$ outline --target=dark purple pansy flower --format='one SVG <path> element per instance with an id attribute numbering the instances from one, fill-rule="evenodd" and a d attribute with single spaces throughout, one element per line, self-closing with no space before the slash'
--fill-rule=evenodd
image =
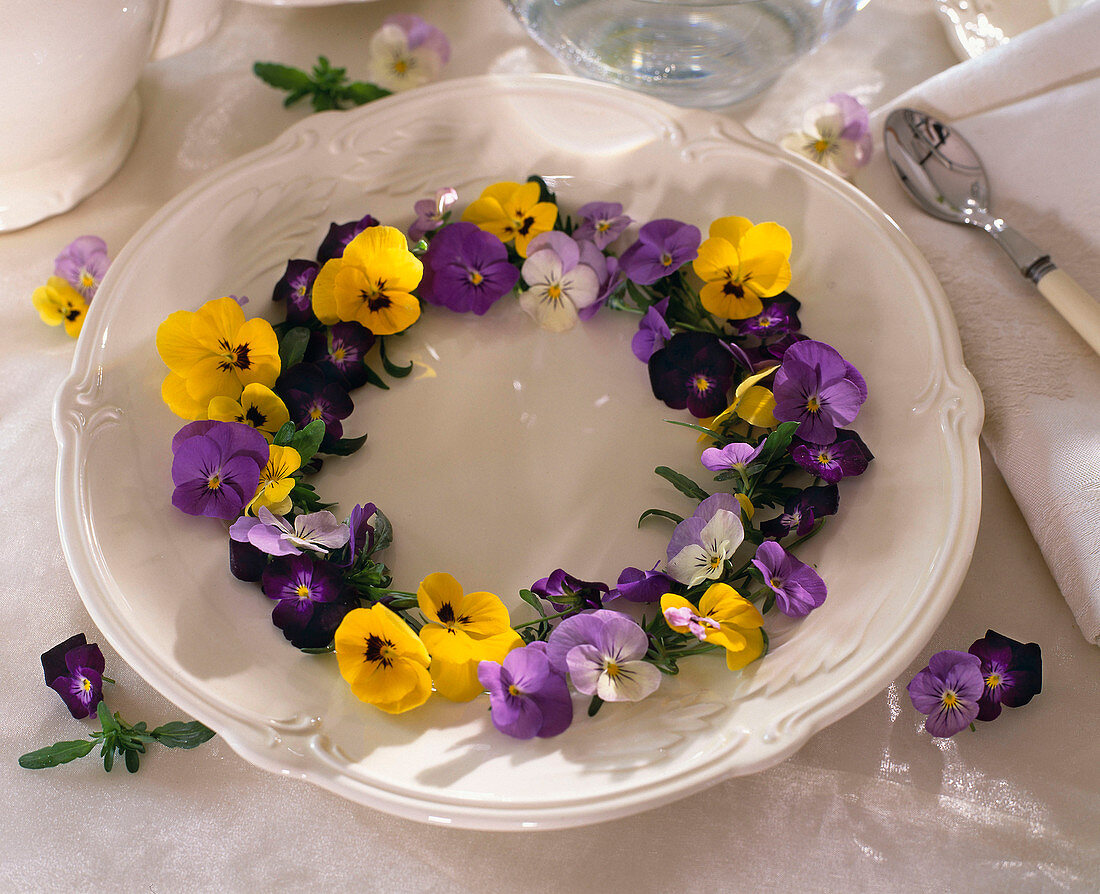
<path id="1" fill-rule="evenodd" d="M 262 574 L 261 587 L 267 597 L 276 601 L 272 614 L 272 622 L 296 648 L 323 648 L 329 644 L 340 622 L 350 609 L 340 569 L 332 563 L 307 554 L 274 558 Z"/>
<path id="2" fill-rule="evenodd" d="M 172 504 L 187 514 L 232 520 L 236 518 L 256 493 L 261 470 L 267 461 L 267 442 L 255 428 L 235 422 L 214 422 L 202 433 L 181 439 L 182 430 L 173 441 L 172 477 L 175 488 L 172 498 Z"/>
<path id="3" fill-rule="evenodd" d="M 865 471 L 873 455 L 856 432 L 839 428 L 836 432 L 836 439 L 830 444 L 814 444 L 803 442 L 796 443 L 790 450 L 791 456 L 798 465 L 810 473 L 830 483 L 835 483 L 846 477 L 858 476 Z"/>
<path id="4" fill-rule="evenodd" d="M 808 340 L 795 343 L 786 352 L 776 373 L 773 388 L 776 405 L 773 413 L 778 421 L 799 421 L 798 437 L 815 444 L 829 444 L 835 439 L 837 427 L 852 423 L 867 397 L 866 385 L 858 371 L 830 346 L 821 342 Z"/>
<path id="5" fill-rule="evenodd" d="M 424 257 L 424 275 L 417 294 L 430 303 L 447 307 L 453 311 L 483 314 L 500 298 L 511 291 L 519 280 L 519 270 L 509 262 L 507 249 L 500 239 L 469 222 L 456 222 L 442 229 L 433 239 Z"/>
<path id="6" fill-rule="evenodd" d="M 800 536 L 808 533 L 818 519 L 837 513 L 839 501 L 839 491 L 835 483 L 823 486 L 816 486 L 807 488 L 787 500 L 782 513 L 773 519 L 761 523 L 760 532 L 768 539 L 782 539 L 793 530 Z"/>
<path id="7" fill-rule="evenodd" d="M 618 257 L 604 255 L 592 242 L 579 241 L 580 263 L 591 267 L 597 275 L 598 289 L 597 296 L 594 302 L 578 309 L 578 318 L 583 321 L 589 320 L 602 308 L 609 298 L 625 281 L 625 277 L 620 267 Z"/>
<path id="8" fill-rule="evenodd" d="M 755 336 L 763 340 L 778 339 L 800 329 L 800 321 L 796 313 L 801 303 L 784 292 L 766 304 L 759 315 L 737 322 L 738 334 Z"/>
<path id="9" fill-rule="evenodd" d="M 359 220 L 340 224 L 332 223 L 327 234 L 319 247 L 317 255 L 317 261 L 321 266 L 331 259 L 341 257 L 348 243 L 367 228 L 376 226 L 380 223 L 369 214 Z"/>
<path id="10" fill-rule="evenodd" d="M 815 571 L 786 551 L 776 542 L 768 540 L 759 545 L 752 563 L 761 574 L 765 583 L 775 594 L 776 605 L 782 613 L 790 617 L 803 617 L 822 604 L 827 596 L 826 584 Z"/>
<path id="11" fill-rule="evenodd" d="M 310 260 L 292 259 L 287 262 L 286 270 L 274 287 L 272 297 L 274 301 L 286 300 L 286 320 L 292 323 L 307 323 L 314 318 L 312 310 L 312 286 L 320 268 L 319 264 Z"/>
<path id="12" fill-rule="evenodd" d="M 665 298 L 656 304 L 648 308 L 640 321 L 638 332 L 633 336 L 631 345 L 634 355 L 643 362 L 648 362 L 653 354 L 665 346 L 672 334 L 665 318 L 669 302 L 669 298 Z"/>
<path id="13" fill-rule="evenodd" d="M 79 719 L 92 716 L 102 698 L 103 673 L 105 668 L 104 658 L 97 644 L 87 644 L 85 635 L 80 633 L 55 646 L 40 656 L 46 684 L 58 693 L 73 717 Z"/>
<path id="14" fill-rule="evenodd" d="M 366 384 L 368 376 L 365 358 L 375 342 L 374 334 L 355 321 L 337 323 L 330 327 L 312 333 L 304 357 L 305 362 L 316 364 L 327 379 L 349 390 Z"/>
<path id="15" fill-rule="evenodd" d="M 987 721 L 995 719 L 1001 712 L 1001 706 L 1017 707 L 1027 704 L 1042 688 L 1042 665 L 1041 650 L 1037 643 L 1024 644 L 1002 635 L 992 630 L 987 630 L 985 637 L 974 642 L 967 651 L 979 659 L 984 682 L 977 719 Z"/>
<path id="16" fill-rule="evenodd" d="M 658 601 L 665 594 L 673 591 L 677 585 L 675 580 L 663 572 L 657 570 L 659 562 L 650 570 L 646 571 L 633 567 L 626 567 L 618 577 L 617 587 L 609 592 L 605 602 L 620 597 L 628 601 L 638 603 L 650 603 Z"/>
<path id="17" fill-rule="evenodd" d="M 268 554 L 248 542 L 242 542 L 229 538 L 229 566 L 234 577 L 242 581 L 253 582 L 259 581 L 268 562 Z"/>
<path id="18" fill-rule="evenodd" d="M 623 207 L 620 203 L 602 202 L 589 202 L 578 209 L 578 217 L 582 220 L 573 233 L 574 238 L 591 242 L 600 251 L 606 249 L 631 223 L 632 219 L 623 213 Z"/>
<path id="19" fill-rule="evenodd" d="M 728 406 L 727 396 L 733 380 L 734 361 L 730 353 L 716 336 L 698 332 L 676 333 L 662 349 L 655 352 L 649 360 L 649 375 L 654 395 L 674 409 L 688 409 L 694 417 L 701 418 L 715 416 Z"/>
<path id="20" fill-rule="evenodd" d="M 541 598 L 549 601 L 559 613 L 568 609 L 582 610 L 602 607 L 603 599 L 610 592 L 606 583 L 583 581 L 558 568 L 547 577 L 535 582 L 529 589 Z"/>
<path id="21" fill-rule="evenodd" d="M 960 651 L 946 650 L 934 654 L 927 665 L 909 683 L 907 689 L 914 706 L 920 713 L 927 715 L 925 729 L 935 737 L 949 737 L 964 729 L 977 717 L 979 709 L 978 703 L 984 686 L 980 660 L 976 656 Z"/>
<path id="22" fill-rule="evenodd" d="M 775 341 L 764 341 L 759 345 L 745 349 L 745 353 L 749 358 L 754 369 L 758 369 L 765 365 L 771 365 L 782 358 L 790 347 L 799 342 L 808 340 L 806 336 L 796 332 L 792 332 Z"/>
<path id="23" fill-rule="evenodd" d="M 696 258 L 701 241 L 701 234 L 697 227 L 670 219 L 658 219 L 641 226 L 637 240 L 623 252 L 620 258 L 620 266 L 629 280 L 641 285 L 649 285 L 669 275 Z"/>
<path id="24" fill-rule="evenodd" d="M 357 556 L 362 552 L 370 552 L 374 546 L 375 534 L 371 519 L 377 514 L 377 507 L 372 503 L 354 505 L 348 520 L 349 531 L 348 556 L 347 561 L 342 563 L 343 567 L 348 567 L 354 564 Z"/>
<path id="25" fill-rule="evenodd" d="M 573 713 L 572 702 L 564 674 L 552 667 L 546 653 L 546 643 L 538 641 L 509 652 L 502 664 L 483 660 L 478 667 L 478 679 L 489 692 L 492 723 L 499 731 L 516 738 L 550 737 L 560 734 L 571 724 Z"/>
<path id="26" fill-rule="evenodd" d="M 279 378 L 275 390 L 284 400 L 292 420 L 299 429 L 318 419 L 325 421 L 326 433 L 322 443 L 322 448 L 329 448 L 343 436 L 342 421 L 350 415 L 354 408 L 351 398 L 340 385 L 328 382 L 320 368 L 316 364 L 302 363 L 293 367 Z"/>

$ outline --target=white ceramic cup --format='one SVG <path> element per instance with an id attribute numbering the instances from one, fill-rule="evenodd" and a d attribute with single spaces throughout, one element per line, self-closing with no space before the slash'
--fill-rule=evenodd
<path id="1" fill-rule="evenodd" d="M 0 0 L 0 232 L 17 229 L 68 210 L 105 183 L 121 166 L 136 137 L 140 112 L 136 88 L 145 63 L 188 50 L 212 35 L 220 23 L 224 0 Z"/>

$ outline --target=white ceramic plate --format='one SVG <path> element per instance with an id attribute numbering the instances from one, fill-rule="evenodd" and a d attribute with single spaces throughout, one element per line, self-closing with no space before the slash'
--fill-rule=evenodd
<path id="1" fill-rule="evenodd" d="M 1092 0 L 935 0 L 949 40 L 957 56 L 964 61 L 981 55 L 1061 13 Z"/>
<path id="2" fill-rule="evenodd" d="M 926 642 L 952 601 L 969 562 L 979 518 L 979 392 L 965 369 L 947 304 L 929 268 L 897 227 L 857 190 L 810 164 L 753 139 L 727 118 L 679 109 L 593 82 L 553 76 L 450 81 L 348 112 L 313 115 L 270 145 L 210 175 L 161 210 L 119 254 L 97 296 L 54 411 L 59 450 L 58 508 L 65 550 L 75 581 L 96 624 L 128 662 L 178 706 L 217 730 L 243 757 L 265 768 L 300 776 L 365 804 L 420 820 L 491 829 L 562 827 L 607 819 L 678 798 L 728 777 L 768 768 L 886 686 Z M 405 227 L 416 199 L 453 184 L 468 203 L 491 181 L 524 178 L 532 171 L 552 177 L 566 209 L 597 199 L 621 200 L 637 221 L 670 215 L 705 226 L 728 213 L 778 221 L 792 231 L 794 283 L 808 332 L 833 344 L 866 375 L 871 393 L 857 426 L 878 457 L 868 473 L 844 486 L 840 516 L 806 551 L 831 587 L 827 604 L 801 623 L 770 622 L 772 654 L 742 675 L 729 674 L 720 658 L 691 660 L 642 704 L 608 706 L 593 720 L 579 713 L 569 731 L 553 740 L 515 741 L 491 729 L 485 697 L 463 706 L 440 701 L 395 719 L 355 700 L 339 676 L 333 658 L 300 655 L 269 622 L 270 604 L 255 586 L 235 582 L 226 570 L 226 532 L 218 522 L 184 516 L 170 507 L 170 438 L 180 423 L 161 404 L 154 329 L 171 312 L 223 294 L 251 295 L 250 313 L 276 316 L 267 298 L 288 257 L 310 257 L 329 224 L 364 214 Z M 635 521 L 646 507 L 693 508 L 651 471 L 661 463 L 703 476 L 693 435 L 661 420 L 677 415 L 652 398 L 645 369 L 629 352 L 636 319 L 608 312 L 562 336 L 540 332 L 510 301 L 480 319 L 432 309 L 398 348 L 418 369 L 387 393 L 362 388 L 346 432 L 371 432 L 363 453 L 327 464 L 317 486 L 346 513 L 356 501 L 374 500 L 394 521 L 397 541 L 389 557 L 399 587 L 410 590 L 429 571 L 450 570 L 467 588 L 497 591 L 523 620 L 531 611 L 510 595 L 561 565 L 582 578 L 613 581 L 624 565 L 649 566 L 662 556 L 670 529 L 657 521 L 637 531 Z"/>

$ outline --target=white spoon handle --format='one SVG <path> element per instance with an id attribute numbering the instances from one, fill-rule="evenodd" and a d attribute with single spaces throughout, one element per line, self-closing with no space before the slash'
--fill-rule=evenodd
<path id="1" fill-rule="evenodd" d="M 1061 268 L 1054 268 L 1040 278 L 1036 284 L 1039 291 L 1070 325 L 1092 348 L 1096 352 L 1100 355 L 1100 304 Z"/>

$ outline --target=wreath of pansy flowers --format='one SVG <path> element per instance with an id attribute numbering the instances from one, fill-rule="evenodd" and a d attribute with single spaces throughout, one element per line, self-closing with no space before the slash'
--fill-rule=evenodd
<path id="1" fill-rule="evenodd" d="M 273 605 L 272 620 L 292 645 L 309 652 L 335 652 L 340 672 L 358 698 L 392 714 L 406 712 L 436 695 L 465 702 L 487 692 L 493 725 L 516 738 L 558 735 L 573 721 L 572 691 L 591 697 L 590 715 L 605 702 L 643 700 L 688 656 L 718 651 L 732 670 L 742 670 L 767 652 L 764 616 L 771 611 L 800 618 L 824 603 L 826 584 L 793 551 L 839 509 L 838 482 L 865 470 L 872 456 L 850 425 L 868 395 L 862 375 L 834 349 L 801 333 L 798 300 L 789 293 L 791 236 L 778 224 L 725 216 L 711 223 L 706 239 L 695 226 L 671 219 L 650 220 L 629 237 L 632 221 L 618 202 L 590 202 L 566 216 L 543 180 L 534 176 L 525 183 L 493 183 L 453 221 L 456 192 L 450 188 L 417 202 L 409 236 L 370 217 L 332 226 L 314 259 L 291 259 L 272 296 L 285 307 L 286 321 L 246 320 L 240 302 L 229 296 L 169 316 L 157 332 L 157 347 L 169 370 L 161 392 L 170 409 L 190 421 L 173 438 L 173 504 L 189 514 L 217 517 L 229 523 L 231 572 L 258 584 Z M 503 602 L 490 592 L 467 592 L 449 573 L 432 573 L 412 591 L 394 589 L 392 572 L 379 557 L 394 537 L 388 518 L 372 503 L 360 504 L 341 522 L 306 480 L 328 456 L 354 453 L 366 438 L 344 438 L 341 422 L 352 413 L 352 391 L 366 384 L 389 388 L 376 366 L 398 379 L 412 370 L 388 359 L 386 340 L 407 330 L 430 304 L 479 315 L 507 296 L 549 331 L 569 329 L 606 307 L 639 315 L 631 350 L 647 367 L 654 395 L 672 408 L 689 410 L 695 421 L 675 421 L 699 437 L 702 468 L 714 474 L 712 489 L 664 465 L 655 471 L 696 504 L 690 517 L 654 507 L 640 517 L 673 524 L 665 557 L 622 570 L 614 587 L 556 569 L 519 593 L 535 617 L 515 624 Z"/>

